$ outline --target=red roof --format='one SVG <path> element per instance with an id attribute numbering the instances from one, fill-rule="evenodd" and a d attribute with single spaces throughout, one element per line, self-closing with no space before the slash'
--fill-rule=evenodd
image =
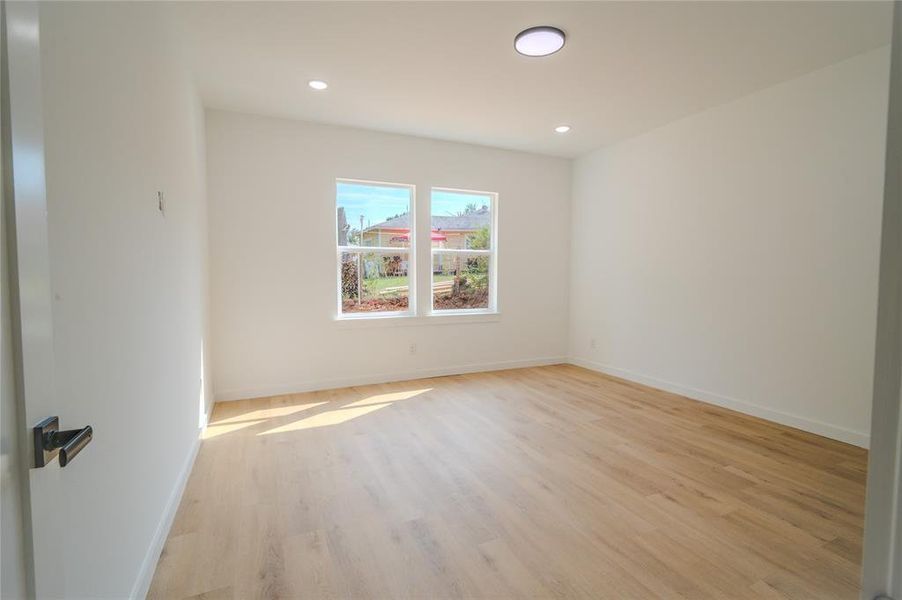
<path id="1" fill-rule="evenodd" d="M 410 236 L 409 229 L 401 231 L 405 232 L 400 235 L 391 237 L 392 241 L 410 241 Z M 433 229 L 431 233 L 431 241 L 447 241 L 447 236 Z"/>

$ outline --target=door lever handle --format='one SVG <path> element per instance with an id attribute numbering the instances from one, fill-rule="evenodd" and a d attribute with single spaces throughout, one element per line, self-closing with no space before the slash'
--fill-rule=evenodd
<path id="1" fill-rule="evenodd" d="M 59 461 L 61 467 L 65 467 L 92 439 L 93 435 L 93 431 L 91 426 L 87 426 L 79 430 L 70 430 L 53 433 L 50 438 L 49 442 L 52 449 L 59 448 Z"/>
<path id="2" fill-rule="evenodd" d="M 42 467 L 49 463 L 58 453 L 60 466 L 64 467 L 93 439 L 93 430 L 90 425 L 80 429 L 59 431 L 59 418 L 55 416 L 43 420 L 33 428 L 34 439 L 35 467 Z"/>

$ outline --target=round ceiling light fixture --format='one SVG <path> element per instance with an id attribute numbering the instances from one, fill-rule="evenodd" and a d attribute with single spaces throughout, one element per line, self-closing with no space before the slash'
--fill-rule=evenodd
<path id="1" fill-rule="evenodd" d="M 548 56 L 558 51 L 564 46 L 566 37 L 565 32 L 558 28 L 549 26 L 539 26 L 526 29 L 520 32 L 515 38 L 515 48 L 518 53 L 526 56 L 535 57 Z"/>
<path id="2" fill-rule="evenodd" d="M 568 125 L 563 124 L 554 128 L 554 131 L 558 133 L 566 133 L 570 131 L 571 127 Z"/>
<path id="3" fill-rule="evenodd" d="M 307 82 L 309 87 L 315 90 L 324 90 L 328 88 L 328 84 L 324 81 L 318 80 L 311 80 Z"/>

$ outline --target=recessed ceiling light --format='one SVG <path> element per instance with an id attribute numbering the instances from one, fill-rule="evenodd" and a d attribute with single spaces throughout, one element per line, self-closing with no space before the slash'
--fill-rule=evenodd
<path id="1" fill-rule="evenodd" d="M 558 133 L 566 133 L 570 131 L 571 127 L 568 125 L 560 125 L 556 127 L 555 127 L 554 131 Z"/>
<path id="2" fill-rule="evenodd" d="M 555 53 L 563 47 L 565 42 L 565 33 L 561 30 L 557 28 L 549 26 L 532 27 L 520 32 L 515 38 L 515 49 L 521 54 L 528 56 L 535 57 L 546 56 Z"/>
<path id="3" fill-rule="evenodd" d="M 324 90 L 329 86 L 326 82 L 319 80 L 311 80 L 307 83 L 309 87 L 315 90 Z"/>

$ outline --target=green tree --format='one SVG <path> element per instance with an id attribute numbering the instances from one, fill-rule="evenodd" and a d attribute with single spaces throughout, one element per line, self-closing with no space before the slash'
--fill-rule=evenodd
<path id="1" fill-rule="evenodd" d="M 477 249 L 482 250 L 489 249 L 490 237 L 488 226 L 485 226 L 468 236 L 468 247 L 471 249 Z"/>
<path id="2" fill-rule="evenodd" d="M 452 216 L 464 216 L 477 213 L 482 209 L 487 207 L 480 207 L 476 202 L 471 202 L 466 205 L 463 209 L 455 212 L 450 210 L 449 213 Z"/>

